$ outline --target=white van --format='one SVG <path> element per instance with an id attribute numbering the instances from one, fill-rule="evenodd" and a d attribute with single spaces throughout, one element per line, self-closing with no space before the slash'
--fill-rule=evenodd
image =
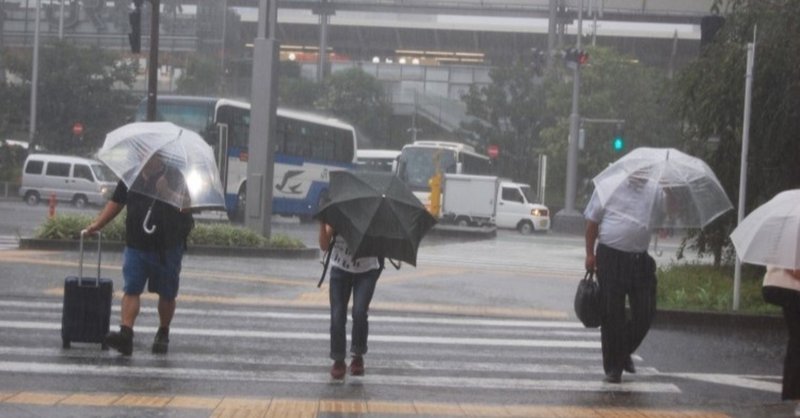
<path id="1" fill-rule="evenodd" d="M 70 201 L 77 207 L 83 207 L 87 204 L 103 205 L 111 195 L 116 187 L 117 179 L 113 172 L 100 162 L 95 160 L 70 156 L 47 154 L 30 154 L 24 164 L 19 194 L 30 205 L 37 205 L 41 199 L 48 200 L 53 194 L 58 201 Z"/>
<path id="2" fill-rule="evenodd" d="M 496 211 L 496 226 L 499 228 L 507 228 L 516 229 L 521 233 L 526 234 L 536 231 L 548 231 L 550 228 L 550 222 L 549 211 L 547 207 L 533 202 L 530 186 L 526 184 L 503 181 L 500 185 L 498 192 Z"/>

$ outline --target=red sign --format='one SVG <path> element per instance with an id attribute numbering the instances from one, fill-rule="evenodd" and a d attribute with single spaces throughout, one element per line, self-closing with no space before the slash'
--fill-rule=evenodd
<path id="1" fill-rule="evenodd" d="M 84 133 L 84 129 L 83 125 L 79 122 L 75 122 L 72 128 L 72 132 L 74 136 L 80 136 Z"/>
<path id="2" fill-rule="evenodd" d="M 499 147 L 496 145 L 489 145 L 487 148 L 487 153 L 489 157 L 493 159 L 498 157 L 499 155 Z"/>

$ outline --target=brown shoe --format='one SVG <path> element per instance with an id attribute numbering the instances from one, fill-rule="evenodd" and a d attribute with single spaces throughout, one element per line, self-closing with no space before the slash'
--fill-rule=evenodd
<path id="1" fill-rule="evenodd" d="M 334 362 L 334 363 L 330 371 L 330 374 L 333 379 L 339 380 L 343 379 L 346 373 L 347 368 L 346 363 L 342 360 L 338 360 Z"/>
<path id="2" fill-rule="evenodd" d="M 356 376 L 363 376 L 365 371 L 364 364 L 363 356 L 354 356 L 351 362 L 350 367 L 350 371 L 351 375 Z"/>

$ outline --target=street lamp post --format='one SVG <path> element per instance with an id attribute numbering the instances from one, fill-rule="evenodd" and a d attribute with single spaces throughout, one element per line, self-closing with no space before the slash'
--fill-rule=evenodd
<path id="1" fill-rule="evenodd" d="M 275 35 L 277 23 L 277 0 L 260 0 L 259 9 L 258 35 L 254 42 L 254 50 L 251 89 L 251 118 L 248 147 L 248 154 L 245 223 L 248 228 L 270 238 L 271 231 L 273 168 L 274 170 L 274 150 L 270 143 L 275 127 L 277 76 L 277 68 L 279 47 Z"/>

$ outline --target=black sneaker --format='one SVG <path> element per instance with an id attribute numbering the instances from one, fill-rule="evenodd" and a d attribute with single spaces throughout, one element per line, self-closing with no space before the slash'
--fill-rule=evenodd
<path id="1" fill-rule="evenodd" d="M 104 341 L 106 345 L 116 350 L 123 355 L 128 356 L 132 355 L 133 331 L 127 327 L 121 327 L 120 332 L 109 332 Z"/>
<path id="2" fill-rule="evenodd" d="M 636 369 L 633 361 L 631 357 L 629 356 L 626 361 L 623 367 L 623 370 L 628 373 L 634 374 L 636 373 Z"/>
<path id="3" fill-rule="evenodd" d="M 152 353 L 157 354 L 165 354 L 168 352 L 169 336 L 169 328 L 160 327 L 157 332 L 155 336 L 154 341 L 152 347 Z"/>

